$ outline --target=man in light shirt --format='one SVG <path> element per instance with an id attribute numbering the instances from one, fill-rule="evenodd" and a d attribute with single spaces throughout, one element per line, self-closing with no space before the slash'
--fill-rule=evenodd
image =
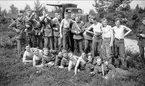
<path id="1" fill-rule="evenodd" d="M 106 53 L 101 55 L 103 55 L 102 58 L 103 56 L 103 60 L 108 61 L 109 61 L 110 64 L 112 62 L 111 55 L 111 48 L 113 45 L 113 31 L 111 26 L 107 24 L 107 20 L 108 19 L 104 18 L 101 20 L 103 27 L 102 26 L 103 35 L 102 33 L 103 39 L 103 44 L 102 42 L 103 49 L 105 52 L 103 53 Z"/>
<path id="2" fill-rule="evenodd" d="M 33 50 L 29 47 L 31 46 L 26 46 L 26 48 L 24 49 L 26 49 L 23 55 L 22 61 L 24 64 L 29 63 L 31 63 L 33 59 L 33 54 L 34 56 Z"/>
<path id="3" fill-rule="evenodd" d="M 92 41 L 93 39 L 92 44 L 92 55 L 93 59 L 97 54 L 99 55 L 100 54 L 100 50 L 102 42 L 102 24 L 98 22 L 97 23 L 97 18 L 93 18 L 93 23 L 87 30 L 88 33 L 93 34 L 93 36 Z M 91 30 L 90 32 L 91 28 L 93 28 L 93 33 Z"/>
<path id="4" fill-rule="evenodd" d="M 88 34 L 87 33 L 86 31 L 88 28 L 89 27 L 92 25 L 92 16 L 90 14 L 88 17 L 88 23 L 87 21 L 83 27 L 84 31 L 85 30 L 83 34 L 84 40 L 84 44 L 85 48 L 84 49 L 85 53 L 87 53 L 91 52 L 91 48 L 92 40 L 92 35 Z"/>
<path id="5" fill-rule="evenodd" d="M 128 35 L 132 30 L 129 28 L 123 25 L 121 25 L 121 21 L 120 18 L 116 18 L 118 19 L 115 19 L 115 25 L 117 25 L 113 27 L 114 36 L 115 38 L 115 55 L 118 56 L 119 54 L 119 57 L 121 60 L 123 66 L 127 66 L 125 64 L 125 49 L 124 40 L 124 36 L 125 38 L 127 34 Z M 125 29 L 127 31 L 125 34 Z"/>
<path id="6" fill-rule="evenodd" d="M 60 28 L 60 38 L 64 39 L 62 40 L 63 44 L 63 49 L 68 50 L 70 49 L 71 45 L 70 32 L 70 26 L 72 22 L 72 21 L 69 17 L 68 13 L 66 12 L 65 14 L 65 18 L 61 21 Z"/>
<path id="7" fill-rule="evenodd" d="M 66 18 L 62 19 L 60 26 L 60 30 L 59 28 L 60 32 L 60 38 L 64 39 L 62 40 L 63 44 L 63 49 L 68 50 L 66 51 L 71 50 L 72 46 L 71 39 L 71 35 L 70 37 L 71 33 L 71 28 L 73 23 L 76 23 L 77 24 L 75 21 L 70 18 L 69 17 L 70 12 L 66 12 L 65 15 L 65 17 Z"/>

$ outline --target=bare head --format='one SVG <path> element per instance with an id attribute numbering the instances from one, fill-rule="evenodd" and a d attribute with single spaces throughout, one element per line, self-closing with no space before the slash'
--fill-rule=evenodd
<path id="1" fill-rule="evenodd" d="M 26 51 L 30 52 L 28 51 L 30 51 L 30 46 L 29 45 L 25 47 Z"/>
<path id="2" fill-rule="evenodd" d="M 48 55 L 49 50 L 47 49 L 49 48 L 43 48 L 43 53 L 44 55 Z"/>
<path id="3" fill-rule="evenodd" d="M 108 19 L 104 18 L 102 19 L 101 20 L 101 21 L 104 27 L 105 26 L 107 25 L 107 20 Z"/>
<path id="4" fill-rule="evenodd" d="M 64 56 L 63 55 L 62 52 L 59 52 L 58 55 L 60 57 Z"/>
<path id="5" fill-rule="evenodd" d="M 63 56 L 64 58 L 68 57 L 68 53 L 64 53 Z"/>
<path id="6" fill-rule="evenodd" d="M 82 19 L 80 18 L 82 17 L 78 16 L 76 18 L 75 16 L 75 21 L 78 22 Z"/>
<path id="7" fill-rule="evenodd" d="M 69 15 L 66 11 L 65 14 L 65 18 L 69 18 Z"/>
<path id="8" fill-rule="evenodd" d="M 101 65 L 102 61 L 103 60 L 99 57 L 95 57 L 98 59 L 96 61 L 97 65 Z"/>
<path id="9" fill-rule="evenodd" d="M 55 17 L 58 17 L 59 13 L 55 13 Z"/>
<path id="10" fill-rule="evenodd" d="M 115 20 L 115 24 L 118 28 L 119 27 L 121 23 L 121 19 L 120 18 L 116 18 Z"/>

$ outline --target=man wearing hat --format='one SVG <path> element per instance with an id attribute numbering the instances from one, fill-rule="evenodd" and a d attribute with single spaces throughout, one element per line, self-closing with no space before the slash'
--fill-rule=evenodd
<path id="1" fill-rule="evenodd" d="M 17 49 L 18 57 L 22 56 L 21 55 L 22 47 L 22 42 L 24 38 L 24 37 L 25 23 L 23 19 L 23 15 L 24 14 L 20 13 L 19 12 L 18 17 L 15 21 L 11 23 L 9 27 L 13 27 L 11 28 L 17 33 L 16 37 L 17 45 Z"/>
<path id="2" fill-rule="evenodd" d="M 30 15 L 31 11 L 29 10 L 26 11 L 25 21 L 26 29 L 25 28 L 26 36 L 26 44 L 29 45 L 31 46 L 29 47 L 34 47 L 34 31 L 32 30 L 33 26 L 32 28 L 32 23 L 30 22 L 31 20 L 31 15 L 30 17 L 31 13 Z"/>
<path id="3" fill-rule="evenodd" d="M 53 28 L 54 42 L 54 47 L 56 51 L 58 48 L 59 43 L 58 45 L 59 42 L 59 38 L 60 34 L 59 36 L 59 30 L 60 24 L 59 19 L 61 18 L 60 15 L 61 14 L 55 13 L 55 17 L 52 19 L 53 23 Z"/>
<path id="4" fill-rule="evenodd" d="M 139 27 L 137 33 L 138 40 L 138 44 L 140 52 L 140 56 L 142 59 L 142 61 L 145 61 L 144 54 L 145 40 L 145 16 L 142 21 L 142 25 L 140 26 Z"/>

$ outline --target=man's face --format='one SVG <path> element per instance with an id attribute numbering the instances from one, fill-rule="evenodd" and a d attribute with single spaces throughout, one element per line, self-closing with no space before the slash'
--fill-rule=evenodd
<path id="1" fill-rule="evenodd" d="M 93 20 L 90 16 L 88 19 L 91 24 L 93 21 Z"/>
<path id="2" fill-rule="evenodd" d="M 67 57 L 68 55 L 69 54 L 65 53 L 64 52 L 63 57 Z"/>
<path id="3" fill-rule="evenodd" d="M 145 26 L 145 18 L 142 22 Z"/>
<path id="4" fill-rule="evenodd" d="M 48 55 L 48 50 L 45 50 L 43 51 L 44 55 Z"/>
<path id="5" fill-rule="evenodd" d="M 65 16 L 65 18 L 68 18 L 68 13 L 66 13 Z"/>
<path id="6" fill-rule="evenodd" d="M 46 24 L 48 22 L 47 18 L 45 18 L 44 21 Z"/>
<path id="7" fill-rule="evenodd" d="M 37 14 L 35 14 L 34 17 L 36 20 L 38 18 Z"/>
<path id="8" fill-rule="evenodd" d="M 27 11 L 26 14 L 28 16 L 32 13 L 29 11 Z"/>
<path id="9" fill-rule="evenodd" d="M 84 58 L 86 57 L 86 54 L 84 53 L 83 52 L 81 56 Z"/>
<path id="10" fill-rule="evenodd" d="M 56 17 L 59 19 L 61 19 L 61 16 L 59 15 Z"/>
<path id="11" fill-rule="evenodd" d="M 91 62 L 92 62 L 92 56 L 88 56 L 88 61 Z"/>
<path id="12" fill-rule="evenodd" d="M 92 19 L 92 21 L 95 25 L 97 22 L 97 20 L 96 19 Z"/>
<path id="13" fill-rule="evenodd" d="M 97 64 L 100 65 L 101 65 L 101 61 L 102 62 L 100 58 L 97 59 Z"/>
<path id="14" fill-rule="evenodd" d="M 30 52 L 28 51 L 30 51 L 30 47 L 28 45 L 26 48 L 26 51 Z"/>
<path id="15" fill-rule="evenodd" d="M 115 22 L 115 25 L 118 26 L 120 25 L 120 21 L 119 20 Z"/>
<path id="16" fill-rule="evenodd" d="M 79 16 L 78 18 L 77 16 L 75 19 L 76 22 L 79 22 L 80 20 Z"/>
<path id="17" fill-rule="evenodd" d="M 103 20 L 105 21 L 102 21 L 103 26 L 106 26 L 107 24 L 107 20 Z"/>

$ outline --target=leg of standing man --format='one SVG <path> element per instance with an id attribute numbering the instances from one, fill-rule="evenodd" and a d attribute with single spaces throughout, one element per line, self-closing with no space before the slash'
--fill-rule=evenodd
<path id="1" fill-rule="evenodd" d="M 126 65 L 125 56 L 125 49 L 124 40 L 120 40 L 119 45 L 119 54 L 123 68 L 124 67 L 128 66 Z"/>
<path id="2" fill-rule="evenodd" d="M 19 59 L 21 55 L 22 46 L 21 45 L 21 40 L 19 39 L 17 39 L 17 49 Z"/>
<path id="3" fill-rule="evenodd" d="M 143 61 L 145 61 L 144 54 L 144 47 L 143 46 L 139 46 L 140 56 Z"/>

